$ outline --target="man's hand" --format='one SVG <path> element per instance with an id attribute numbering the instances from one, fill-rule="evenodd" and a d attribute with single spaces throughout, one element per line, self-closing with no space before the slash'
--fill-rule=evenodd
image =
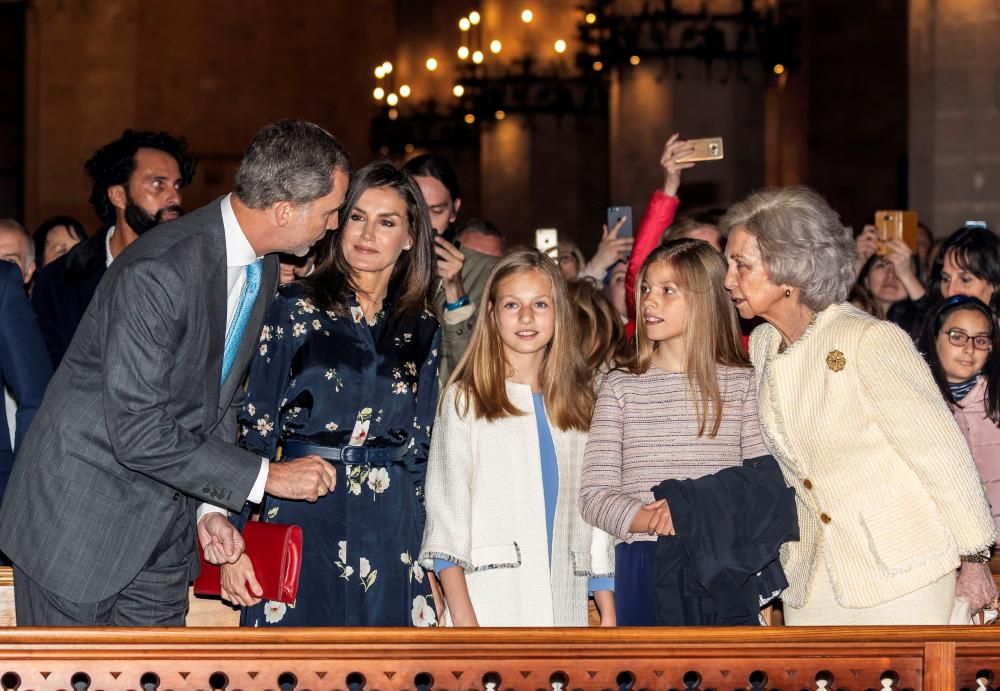
<path id="1" fill-rule="evenodd" d="M 462 281 L 462 271 L 465 259 L 464 255 L 456 246 L 438 234 L 435 238 L 435 246 L 437 274 L 442 281 L 447 302 L 455 302 L 466 294 Z"/>
<path id="2" fill-rule="evenodd" d="M 256 577 L 251 561 L 248 556 L 244 554 L 233 564 L 226 564 L 221 567 L 220 582 L 222 599 L 242 607 L 252 606 L 260 602 L 263 592 Z"/>
<path id="3" fill-rule="evenodd" d="M 336 483 L 336 475 L 334 467 L 319 456 L 310 455 L 285 462 L 270 464 L 264 491 L 274 497 L 314 502 L 334 490 Z"/>
<path id="4" fill-rule="evenodd" d="M 694 162 L 679 163 L 677 159 L 682 159 L 694 152 L 694 147 L 686 141 L 679 139 L 679 134 L 675 133 L 666 143 L 660 160 L 660 164 L 664 171 L 664 180 L 663 193 L 671 197 L 676 196 L 681 182 L 681 171 L 695 166 Z"/>
<path id="5" fill-rule="evenodd" d="M 244 554 L 245 543 L 241 534 L 223 513 L 211 512 L 205 514 L 198 523 L 197 527 L 198 537 L 206 559 L 210 563 L 215 565 L 230 564 L 235 562 Z"/>
<path id="6" fill-rule="evenodd" d="M 630 532 L 637 533 L 645 532 L 651 535 L 675 535 L 669 508 L 665 499 L 662 499 L 643 506 L 633 520 L 630 526 Z"/>

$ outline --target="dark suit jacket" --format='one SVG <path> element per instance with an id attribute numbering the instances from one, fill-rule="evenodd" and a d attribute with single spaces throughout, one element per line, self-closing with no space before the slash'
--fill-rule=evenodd
<path id="1" fill-rule="evenodd" d="M 163 534 L 178 520 L 189 521 L 192 554 L 196 503 L 206 501 L 236 511 L 241 510 L 259 473 L 261 458 L 234 445 L 242 380 L 276 286 L 278 261 L 273 255 L 266 260 L 261 288 L 230 375 L 220 388 L 226 317 L 226 249 L 220 205 L 217 201 L 139 238 L 118 256 L 105 275 L 53 380 L 17 458 L 0 514 L 0 550 L 43 587 L 73 602 L 98 602 L 122 590 L 147 564 Z M 199 560 L 192 559 L 193 577 Z"/>
<path id="2" fill-rule="evenodd" d="M 6 415 L 0 415 L 0 496 L 2 496 L 14 463 L 14 457 L 40 405 L 52 371 L 45 349 L 43 340 L 24 290 L 22 275 L 17 266 L 9 262 L 0 261 L 0 390 L 8 389 L 17 403 L 15 444 L 12 450 Z"/>
<path id="3" fill-rule="evenodd" d="M 106 228 L 75 246 L 71 251 L 55 260 L 38 273 L 31 300 L 53 367 L 58 367 L 106 270 Z"/>

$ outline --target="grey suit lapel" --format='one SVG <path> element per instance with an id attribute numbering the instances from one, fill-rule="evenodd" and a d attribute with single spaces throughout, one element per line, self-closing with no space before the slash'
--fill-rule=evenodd
<path id="1" fill-rule="evenodd" d="M 251 355 L 256 349 L 265 314 L 274 298 L 277 283 L 278 261 L 276 255 L 270 255 L 264 258 L 264 267 L 260 289 L 240 344 L 236 357 L 226 380 L 223 384 L 219 403 L 220 411 L 224 411 L 233 398 L 236 388 L 242 380 Z"/>
<path id="2" fill-rule="evenodd" d="M 220 407 L 220 381 L 225 339 L 227 298 L 227 261 L 224 229 L 220 206 L 213 218 L 213 223 L 206 227 L 208 251 L 205 264 L 207 279 L 207 284 L 204 296 L 209 316 L 209 351 L 207 355 L 207 375 L 206 388 L 209 414 Z M 216 200 L 215 205 L 221 204 L 221 200 Z"/>

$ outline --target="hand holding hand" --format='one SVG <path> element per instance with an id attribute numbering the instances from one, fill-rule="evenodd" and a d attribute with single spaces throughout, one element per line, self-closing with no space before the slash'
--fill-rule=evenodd
<path id="1" fill-rule="evenodd" d="M 245 544 L 243 537 L 225 514 L 214 512 L 204 514 L 198 523 L 197 528 L 198 538 L 203 550 L 205 558 L 208 562 L 215 565 L 230 564 L 238 560 L 244 552 Z"/>
<path id="2" fill-rule="evenodd" d="M 221 597 L 225 600 L 242 607 L 252 606 L 260 602 L 263 592 L 256 577 L 251 561 L 247 555 L 243 554 L 234 564 L 226 564 L 222 566 L 220 575 Z"/>
<path id="3" fill-rule="evenodd" d="M 681 171 L 685 170 L 694 166 L 694 162 L 680 163 L 677 159 L 682 159 L 694 152 L 694 147 L 685 140 L 679 140 L 679 134 L 674 133 L 667 141 L 660 159 L 660 164 L 664 171 L 665 179 L 663 189 L 664 194 L 671 196 L 676 196 L 681 180 Z"/>
<path id="4" fill-rule="evenodd" d="M 266 493 L 279 498 L 306 500 L 312 502 L 334 490 L 336 485 L 336 474 L 332 465 L 316 455 L 310 455 L 285 462 L 270 464 L 265 489 Z"/>

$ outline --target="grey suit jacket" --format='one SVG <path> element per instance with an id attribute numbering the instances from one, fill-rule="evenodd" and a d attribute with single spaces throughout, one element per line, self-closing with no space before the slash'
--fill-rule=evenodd
<path id="1" fill-rule="evenodd" d="M 146 565 L 163 534 L 177 520 L 190 521 L 193 530 L 197 502 L 206 501 L 238 512 L 243 506 L 260 470 L 260 458 L 234 445 L 243 378 L 277 281 L 277 257 L 267 257 L 259 295 L 227 381 L 220 387 L 226 321 L 227 277 L 225 238 L 219 201 L 143 235 L 117 257 L 100 283 L 20 449 L 0 512 L 0 548 L 30 577 L 59 596 L 77 602 L 98 602 L 124 589 Z"/>

